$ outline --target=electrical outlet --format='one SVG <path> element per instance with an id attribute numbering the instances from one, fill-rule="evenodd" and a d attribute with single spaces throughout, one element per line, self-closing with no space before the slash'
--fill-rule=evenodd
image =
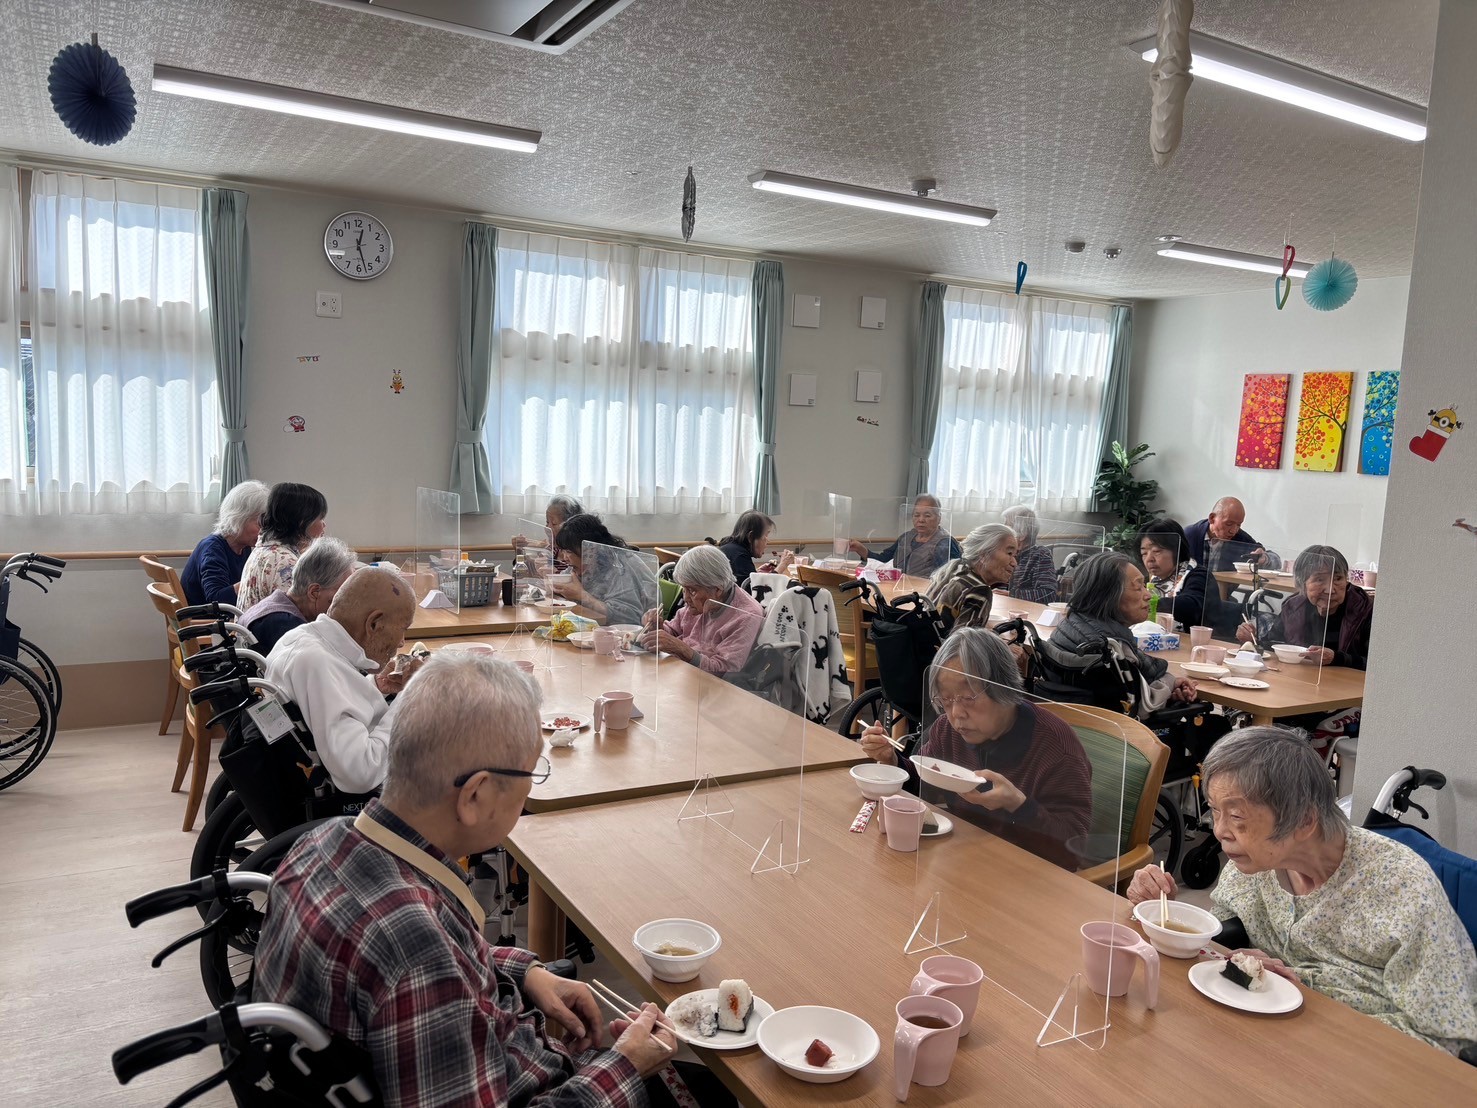
<path id="1" fill-rule="evenodd" d="M 318 291 L 316 298 L 316 314 L 321 317 L 341 318 L 342 314 L 342 308 L 341 295 L 337 293 Z"/>

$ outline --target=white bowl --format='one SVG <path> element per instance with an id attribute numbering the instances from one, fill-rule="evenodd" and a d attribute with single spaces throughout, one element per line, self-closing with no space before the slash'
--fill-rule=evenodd
<path id="1" fill-rule="evenodd" d="M 1264 663 L 1258 658 L 1252 659 L 1243 658 L 1237 655 L 1228 655 L 1225 662 L 1226 668 L 1234 675 L 1244 677 L 1253 677 L 1260 673 L 1265 667 Z"/>
<path id="2" fill-rule="evenodd" d="M 1187 959 L 1196 957 L 1205 944 L 1219 934 L 1222 928 L 1221 922 L 1210 912 L 1189 904 L 1172 901 L 1168 903 L 1170 921 L 1198 929 L 1192 934 L 1160 927 L 1160 903 L 1157 899 L 1142 902 L 1134 908 L 1133 913 L 1150 942 L 1159 953 L 1170 957 Z"/>
<path id="3" fill-rule="evenodd" d="M 1234 561 L 1233 567 L 1237 573 L 1251 573 L 1253 569 L 1254 563 L 1249 561 Z"/>
<path id="4" fill-rule="evenodd" d="M 641 954 L 657 979 L 670 982 L 684 982 L 696 978 L 706 963 L 723 944 L 718 931 L 709 925 L 695 920 L 679 918 L 668 918 L 650 922 L 637 929 L 633 937 L 633 944 Z M 697 950 L 698 954 L 687 956 L 658 954 L 655 949 L 665 942 L 672 942 Z"/>
<path id="5" fill-rule="evenodd" d="M 954 793 L 967 793 L 986 783 L 972 771 L 965 767 L 930 757 L 919 758 L 914 757 L 914 765 L 922 780 L 929 784 Z"/>
<path id="6" fill-rule="evenodd" d="M 1278 644 L 1272 647 L 1278 660 L 1286 664 L 1299 664 L 1304 660 L 1307 651 L 1305 647 L 1283 644 Z"/>
<path id="7" fill-rule="evenodd" d="M 838 1009 L 818 1006 L 798 1006 L 777 1011 L 760 1023 L 757 1039 L 761 1051 L 789 1075 L 810 1083 L 830 1083 L 840 1081 L 864 1068 L 875 1059 L 880 1050 L 880 1039 L 874 1028 L 859 1017 Z M 833 1052 L 833 1056 L 824 1067 L 811 1066 L 805 1059 L 805 1053 L 815 1039 L 821 1039 Z"/>
<path id="8" fill-rule="evenodd" d="M 907 772 L 899 767 L 873 763 L 864 763 L 851 767 L 850 774 L 859 787 L 864 797 L 870 800 L 879 800 L 897 793 L 902 789 L 908 778 Z"/>
<path id="9" fill-rule="evenodd" d="M 495 647 L 488 643 L 480 642 L 452 641 L 440 648 L 445 651 L 459 651 L 476 654 L 487 655 L 492 655 L 497 652 Z"/>

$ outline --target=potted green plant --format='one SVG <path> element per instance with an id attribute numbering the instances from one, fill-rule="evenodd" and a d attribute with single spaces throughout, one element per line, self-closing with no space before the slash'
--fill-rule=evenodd
<path id="1" fill-rule="evenodd" d="M 1094 493 L 1099 503 L 1119 517 L 1120 522 L 1105 533 L 1103 547 L 1135 554 L 1133 536 L 1141 527 L 1163 514 L 1151 505 L 1158 495 L 1158 481 L 1137 479 L 1133 469 L 1141 462 L 1155 455 L 1144 442 L 1128 449 L 1115 440 L 1112 444 L 1112 460 L 1105 461 L 1094 484 Z"/>

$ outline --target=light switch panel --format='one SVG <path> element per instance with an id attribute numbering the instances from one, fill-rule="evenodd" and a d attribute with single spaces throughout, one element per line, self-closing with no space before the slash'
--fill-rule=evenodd
<path id="1" fill-rule="evenodd" d="M 793 297 L 792 322 L 794 327 L 818 328 L 820 324 L 821 298 L 817 296 L 797 294 Z"/>

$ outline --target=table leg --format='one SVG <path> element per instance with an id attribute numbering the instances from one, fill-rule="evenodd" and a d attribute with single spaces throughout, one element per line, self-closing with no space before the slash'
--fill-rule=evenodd
<path id="1" fill-rule="evenodd" d="M 1268 714 L 1253 714 L 1252 719 L 1254 725 L 1263 726 L 1272 726 L 1275 722 L 1274 717 Z"/>
<path id="2" fill-rule="evenodd" d="M 529 874 L 528 925 L 528 942 L 530 948 L 540 960 L 551 961 L 563 957 L 566 945 L 565 930 L 565 918 L 562 912 L 533 876 Z"/>

